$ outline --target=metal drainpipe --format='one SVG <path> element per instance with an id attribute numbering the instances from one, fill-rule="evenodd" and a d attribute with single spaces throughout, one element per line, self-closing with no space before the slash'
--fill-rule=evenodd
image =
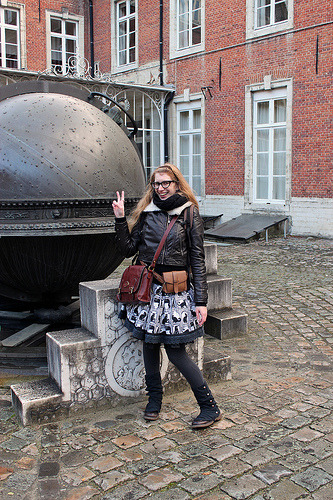
<path id="1" fill-rule="evenodd" d="M 160 79 L 160 85 L 163 86 L 163 36 L 163 0 L 160 0 L 160 18 L 159 39 L 159 49 L 160 67 L 160 71 L 159 75 Z"/>
<path id="2" fill-rule="evenodd" d="M 168 136 L 168 106 L 173 98 L 174 96 L 174 91 L 168 93 L 164 104 L 163 111 L 164 131 L 164 161 L 168 163 L 169 157 Z"/>
<path id="3" fill-rule="evenodd" d="M 90 27 L 90 56 L 91 72 L 91 76 L 93 79 L 95 75 L 94 66 L 94 35 L 93 14 L 93 0 L 89 0 L 89 7 Z"/>

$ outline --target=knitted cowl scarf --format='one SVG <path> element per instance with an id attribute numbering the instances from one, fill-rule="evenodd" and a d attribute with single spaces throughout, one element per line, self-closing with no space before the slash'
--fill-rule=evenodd
<path id="1" fill-rule="evenodd" d="M 179 207 L 185 204 L 188 200 L 185 196 L 180 194 L 176 193 L 173 195 L 164 200 L 161 200 L 158 194 L 154 191 L 153 196 L 153 203 L 159 208 L 164 211 L 169 211 Z"/>

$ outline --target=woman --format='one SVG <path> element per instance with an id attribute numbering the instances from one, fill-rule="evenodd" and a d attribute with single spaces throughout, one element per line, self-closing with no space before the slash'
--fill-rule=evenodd
<path id="1" fill-rule="evenodd" d="M 203 242 L 203 227 L 196 199 L 190 187 L 177 167 L 168 163 L 156 169 L 152 175 L 146 192 L 134 211 L 129 226 L 127 223 L 124 210 L 124 192 L 117 192 L 117 201 L 113 202 L 117 240 L 121 250 L 126 257 L 130 257 L 138 253 L 138 260 L 150 266 L 156 250 L 173 215 L 179 215 L 168 236 L 157 261 L 155 270 L 159 275 L 171 271 L 188 271 L 191 267 L 192 283 L 185 291 L 178 293 L 164 293 L 160 282 L 154 278 L 150 304 L 127 305 L 125 326 L 132 332 L 133 336 L 143 341 L 143 353 L 146 376 L 146 385 L 149 398 L 144 414 L 145 420 L 157 420 L 161 408 L 163 391 L 160 373 L 160 346 L 163 342 L 168 358 L 188 380 L 202 412 L 192 421 L 192 429 L 206 428 L 221 419 L 221 413 L 198 367 L 186 352 L 185 345 L 204 334 L 203 325 L 207 317 L 207 287 L 205 261 Z M 190 214 L 191 205 L 194 205 L 193 218 Z"/>

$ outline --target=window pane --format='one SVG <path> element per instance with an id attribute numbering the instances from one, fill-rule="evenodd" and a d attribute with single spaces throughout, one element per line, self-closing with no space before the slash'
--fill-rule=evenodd
<path id="1" fill-rule="evenodd" d="M 75 40 L 66 40 L 66 52 L 71 54 L 75 54 L 76 50 L 75 49 Z"/>
<path id="2" fill-rule="evenodd" d="M 158 132 L 153 132 L 152 137 L 153 135 L 153 149 L 152 160 L 152 164 L 154 167 L 158 167 L 160 163 L 160 133 Z"/>
<path id="3" fill-rule="evenodd" d="M 257 180 L 257 190 L 256 197 L 259 199 L 268 199 L 268 177 L 258 177 Z"/>
<path id="4" fill-rule="evenodd" d="M 285 151 L 286 149 L 286 129 L 284 128 L 279 128 L 274 130 L 274 151 Z"/>
<path id="5" fill-rule="evenodd" d="M 189 45 L 189 35 L 188 31 L 186 31 L 179 34 L 179 47 L 181 48 L 188 47 Z"/>
<path id="6" fill-rule="evenodd" d="M 126 40 L 127 40 L 126 36 L 122 36 L 120 37 L 119 38 L 119 49 L 120 51 L 124 51 L 126 48 Z"/>
<path id="7" fill-rule="evenodd" d="M 152 107 L 152 128 L 156 130 L 160 130 L 161 128 L 161 122 L 159 113 L 157 108 L 153 102 Z"/>
<path id="8" fill-rule="evenodd" d="M 201 0 L 192 0 L 192 9 L 193 11 L 201 8 Z"/>
<path id="9" fill-rule="evenodd" d="M 76 23 L 70 22 L 66 22 L 65 25 L 65 33 L 68 35 L 72 36 L 76 36 Z"/>
<path id="10" fill-rule="evenodd" d="M 192 26 L 193 28 L 197 27 L 201 25 L 201 10 L 197 10 L 192 12 Z"/>
<path id="11" fill-rule="evenodd" d="M 189 18 L 188 14 L 184 14 L 179 17 L 179 31 L 181 32 L 185 30 L 189 29 Z"/>
<path id="12" fill-rule="evenodd" d="M 135 47 L 135 33 L 131 33 L 129 37 L 129 47 Z"/>
<path id="13" fill-rule="evenodd" d="M 201 154 L 201 136 L 199 135 L 193 135 L 193 154 Z"/>
<path id="14" fill-rule="evenodd" d="M 14 25 L 16 26 L 18 24 L 17 21 L 17 12 L 15 11 L 6 10 L 4 11 L 5 17 L 5 24 Z"/>
<path id="15" fill-rule="evenodd" d="M 193 174 L 196 175 L 201 175 L 201 156 L 199 155 L 194 155 L 193 158 Z"/>
<path id="16" fill-rule="evenodd" d="M 185 111 L 180 113 L 180 131 L 189 130 L 189 111 Z"/>
<path id="17" fill-rule="evenodd" d="M 285 175 L 286 171 L 286 153 L 282 152 L 278 153 L 274 153 L 273 173 L 273 175 Z"/>
<path id="18" fill-rule="evenodd" d="M 127 30 L 126 27 L 126 22 L 123 22 L 119 23 L 119 35 L 121 36 L 125 35 Z"/>
<path id="19" fill-rule="evenodd" d="M 181 154 L 180 159 L 180 169 L 182 173 L 188 181 L 189 179 L 189 157 L 187 156 L 182 156 Z"/>
<path id="20" fill-rule="evenodd" d="M 193 128 L 196 129 L 201 129 L 201 111 L 200 109 L 198 110 L 194 110 L 193 113 Z"/>
<path id="21" fill-rule="evenodd" d="M 199 197 L 201 194 L 201 178 L 196 176 L 193 176 L 192 181 L 192 187 L 196 195 L 197 194 Z"/>
<path id="22" fill-rule="evenodd" d="M 135 30 L 135 18 L 131 18 L 133 19 L 130 19 L 129 24 L 129 30 L 130 32 L 134 32 Z"/>
<path id="23" fill-rule="evenodd" d="M 51 19 L 51 31 L 55 33 L 61 33 L 61 20 L 59 19 Z"/>
<path id="24" fill-rule="evenodd" d="M 135 12 L 135 0 L 130 0 L 130 14 L 136 13 Z"/>
<path id="25" fill-rule="evenodd" d="M 182 14 L 189 11 L 189 0 L 180 0 L 179 3 L 179 14 Z"/>
<path id="26" fill-rule="evenodd" d="M 287 2 L 284 0 L 281 1 L 277 0 L 276 0 L 275 11 L 275 22 L 279 22 L 284 21 L 288 19 L 288 13 Z"/>
<path id="27" fill-rule="evenodd" d="M 264 101 L 266 102 L 258 102 L 257 105 L 257 123 L 260 124 L 269 123 L 269 101 Z"/>
<path id="28" fill-rule="evenodd" d="M 285 122 L 286 120 L 286 99 L 277 99 L 279 100 L 274 100 L 274 122 L 276 123 Z"/>
<path id="29" fill-rule="evenodd" d="M 257 155 L 257 174 L 260 175 L 268 175 L 268 167 L 269 157 L 268 153 L 261 153 Z"/>
<path id="30" fill-rule="evenodd" d="M 118 9 L 119 15 L 119 17 L 125 17 L 126 15 L 126 2 L 122 2 L 117 5 L 119 5 Z"/>
<path id="31" fill-rule="evenodd" d="M 282 200 L 286 199 L 285 198 L 285 177 L 274 177 L 273 180 L 273 199 Z"/>
<path id="32" fill-rule="evenodd" d="M 62 49 L 62 39 L 60 38 L 55 37 L 51 37 L 51 47 L 52 51 L 61 51 Z"/>
<path id="33" fill-rule="evenodd" d="M 5 32 L 5 37 L 6 43 L 8 43 L 16 45 L 17 43 L 17 31 L 15 30 L 10 29 L 6 29 Z"/>
<path id="34" fill-rule="evenodd" d="M 135 48 L 131 48 L 129 51 L 129 61 L 130 63 L 135 61 Z"/>
<path id="35" fill-rule="evenodd" d="M 269 130 L 265 130 L 267 129 L 263 130 L 258 130 L 257 133 L 257 151 L 260 152 L 267 152 L 269 148 Z"/>
<path id="36" fill-rule="evenodd" d="M 119 65 L 123 65 L 126 64 L 126 53 L 125 51 L 121 51 L 120 53 L 119 51 Z"/>
<path id="37" fill-rule="evenodd" d="M 257 26 L 260 27 L 265 26 L 270 24 L 270 6 L 266 6 L 268 7 L 265 7 L 258 9 L 257 14 Z"/>
<path id="38" fill-rule="evenodd" d="M 200 44 L 201 42 L 201 29 L 200 27 L 192 31 L 192 45 Z"/>
<path id="39" fill-rule="evenodd" d="M 135 94 L 135 119 L 138 127 L 142 127 L 142 94 Z"/>
<path id="40" fill-rule="evenodd" d="M 180 136 L 180 155 L 189 155 L 189 136 Z"/>

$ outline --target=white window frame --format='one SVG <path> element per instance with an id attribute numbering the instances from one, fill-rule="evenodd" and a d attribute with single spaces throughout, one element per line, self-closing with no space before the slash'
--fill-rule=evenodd
<path id="1" fill-rule="evenodd" d="M 288 17 L 285 21 L 274 22 L 273 14 L 274 10 L 275 0 L 271 0 L 271 5 L 273 5 L 273 9 L 271 6 L 271 24 L 260 27 L 256 27 L 257 11 L 257 0 L 246 0 L 246 38 L 249 39 L 259 37 L 276 33 L 284 30 L 293 29 L 294 5 L 294 0 L 287 0 Z"/>
<path id="2" fill-rule="evenodd" d="M 192 95 L 192 99 L 187 102 L 180 102 L 177 98 L 175 99 L 177 118 L 177 166 L 181 171 L 180 137 L 185 135 L 189 136 L 189 184 L 193 189 L 193 136 L 199 133 L 201 138 L 200 141 L 201 148 L 200 153 L 200 185 L 201 193 L 195 193 L 198 200 L 204 197 L 204 193 L 205 181 L 204 176 L 204 132 L 203 128 L 204 118 L 203 105 L 201 97 L 194 99 Z M 189 111 L 189 127 L 188 131 L 180 131 L 180 113 L 184 111 Z M 200 116 L 201 124 L 200 129 L 193 129 L 193 110 L 200 110 L 201 114 Z"/>
<path id="3" fill-rule="evenodd" d="M 73 22 L 77 24 L 77 34 L 75 38 L 77 41 L 77 48 L 76 57 L 78 61 L 84 58 L 84 16 L 73 15 L 65 12 L 60 13 L 55 11 L 46 10 L 46 51 L 47 69 L 52 70 L 51 45 L 51 37 L 53 36 L 51 30 L 51 19 L 58 19 L 62 21 L 62 25 L 66 21 Z M 66 70 L 66 64 L 63 64 L 62 69 L 62 73 L 58 73 L 60 77 L 69 73 Z M 64 40 L 67 38 L 73 39 L 73 37 L 66 35 L 61 36 Z M 80 74 L 80 64 L 76 68 L 76 72 Z M 62 49 L 64 52 L 64 43 Z M 85 71 L 82 69 L 82 73 Z"/>
<path id="4" fill-rule="evenodd" d="M 267 76 L 263 84 L 247 86 L 245 90 L 245 181 L 244 200 L 246 209 L 254 209 L 258 210 L 267 208 L 280 210 L 284 207 L 289 207 L 291 199 L 291 171 L 292 145 L 291 141 L 292 135 L 292 79 L 276 81 L 272 81 L 270 76 Z M 270 199 L 264 200 L 256 199 L 256 181 L 255 146 L 254 142 L 255 138 L 254 129 L 254 103 L 259 100 L 277 99 L 286 97 L 286 169 L 285 200 Z"/>
<path id="5" fill-rule="evenodd" d="M 6 6 L 0 5 L 0 20 L 1 42 L 1 54 L 2 64 L 0 67 L 10 69 L 17 70 L 21 68 L 21 38 L 20 34 L 21 20 L 21 14 L 19 9 Z M 17 67 L 11 67 L 6 65 L 6 38 L 5 34 L 7 28 L 16 32 L 17 34 L 16 38 L 17 54 Z M 5 11 L 14 11 L 17 15 L 17 25 L 10 25 L 5 23 Z"/>
<path id="6" fill-rule="evenodd" d="M 132 70 L 138 68 L 138 4 L 138 0 L 135 0 L 135 13 L 133 16 L 135 19 L 135 25 L 136 29 L 135 34 L 135 60 L 126 64 L 119 65 L 119 45 L 118 30 L 119 26 L 118 19 L 118 5 L 124 1 L 129 2 L 129 0 L 111 0 L 111 65 L 111 73 L 120 73 Z"/>
<path id="7" fill-rule="evenodd" d="M 138 146 L 141 144 L 142 154 L 142 158 L 145 170 L 147 180 L 149 180 L 151 173 L 159 166 L 164 163 L 164 128 L 162 111 L 164 104 L 164 96 L 161 94 L 161 106 L 159 107 L 154 100 L 148 93 L 138 90 L 128 91 L 130 90 L 121 90 L 115 97 L 116 101 L 121 97 L 127 97 L 130 91 L 132 94 L 132 105 L 128 112 L 133 118 L 137 125 L 140 138 L 137 136 L 134 138 Z M 124 123 L 129 130 L 133 129 L 132 124 L 125 114 L 124 116 Z M 146 112 L 145 102 L 149 102 L 150 113 Z M 136 112 L 138 109 L 140 103 L 140 125 Z M 148 157 L 148 142 L 150 150 L 150 164 Z M 156 139 L 156 133 L 159 137 L 159 148 Z M 157 128 L 156 123 L 157 117 L 159 123 Z"/>
<path id="8" fill-rule="evenodd" d="M 191 45 L 191 44 L 187 47 L 179 47 L 179 0 L 170 0 L 170 37 L 169 41 L 170 51 L 170 59 L 172 59 L 189 55 L 205 50 L 205 0 L 201 0 L 201 40 L 200 44 Z M 191 33 L 190 39 L 192 35 Z"/>

